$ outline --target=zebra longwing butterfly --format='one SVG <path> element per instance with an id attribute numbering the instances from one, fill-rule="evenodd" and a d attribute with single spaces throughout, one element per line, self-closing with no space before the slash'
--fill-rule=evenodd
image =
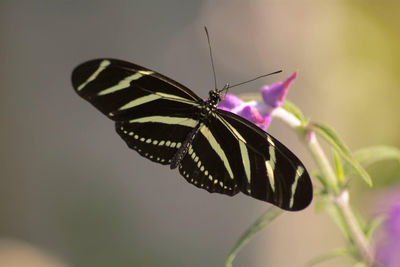
<path id="1" fill-rule="evenodd" d="M 301 162 L 292 152 L 273 137 L 248 121 L 232 113 L 216 108 L 222 96 L 222 90 L 214 89 L 209 92 L 209 98 L 205 101 L 186 87 L 156 72 L 129 62 L 113 59 L 96 59 L 84 63 L 75 68 L 72 74 L 72 84 L 78 94 L 93 105 L 109 118 L 115 122 L 116 131 L 130 148 L 152 161 L 178 169 L 181 175 L 190 183 L 211 193 L 219 193 L 232 196 L 240 191 L 254 198 L 271 203 L 283 209 L 291 211 L 301 210 L 308 206 L 312 199 L 312 186 L 309 175 Z"/>

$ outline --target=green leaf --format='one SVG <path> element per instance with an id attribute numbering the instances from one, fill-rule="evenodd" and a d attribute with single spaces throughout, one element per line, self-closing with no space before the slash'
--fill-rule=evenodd
<path id="1" fill-rule="evenodd" d="M 225 262 L 225 266 L 228 267 L 233 267 L 232 263 L 237 254 L 243 246 L 249 242 L 251 238 L 255 236 L 255 234 L 262 230 L 263 229 L 270 223 L 280 215 L 284 212 L 284 211 L 276 207 L 271 207 L 259 218 L 256 221 L 253 225 L 244 232 L 232 249 L 229 254 Z"/>
<path id="2" fill-rule="evenodd" d="M 348 226 L 346 221 L 342 214 L 336 205 L 333 205 L 332 201 L 331 204 L 332 205 L 328 205 L 327 204 L 326 209 L 328 213 L 339 228 L 346 239 L 349 243 L 352 243 L 353 242 L 351 236 L 351 235 L 349 232 Z"/>
<path id="3" fill-rule="evenodd" d="M 378 161 L 384 160 L 388 160 L 393 159 L 400 160 L 400 149 L 393 147 L 389 146 L 385 146 L 381 145 L 383 146 L 377 146 L 361 149 L 354 153 L 354 158 L 361 163 L 368 165 Z"/>
<path id="4" fill-rule="evenodd" d="M 379 216 L 375 218 L 372 221 L 367 224 L 364 230 L 364 232 L 368 240 L 371 240 L 374 233 L 375 233 L 376 229 L 378 229 L 382 224 L 385 220 L 385 216 Z"/>
<path id="5" fill-rule="evenodd" d="M 299 108 L 293 103 L 287 100 L 286 99 L 282 107 L 284 109 L 295 116 L 297 118 L 304 124 L 308 123 L 307 122 L 307 120 Z"/>
<path id="6" fill-rule="evenodd" d="M 357 174 L 361 176 L 366 183 L 371 187 L 373 186 L 373 184 L 372 180 L 370 176 L 366 171 L 358 162 L 353 159 L 347 159 L 345 158 L 350 165 L 351 166 L 356 170 Z"/>
<path id="7" fill-rule="evenodd" d="M 325 190 L 326 190 L 327 186 L 326 180 L 317 172 L 313 171 L 312 170 L 311 175 L 314 177 L 319 180 L 319 181 Z"/>
<path id="8" fill-rule="evenodd" d="M 367 166 L 380 161 L 387 160 L 396 160 L 400 161 L 400 149 L 393 147 L 389 146 L 385 146 L 381 145 L 383 146 L 376 146 L 364 148 L 359 150 L 354 153 L 354 157 L 358 162 L 364 166 Z M 351 165 L 348 164 L 344 166 L 345 175 L 346 174 L 352 174 L 353 168 L 352 170 Z"/>
<path id="9" fill-rule="evenodd" d="M 349 165 L 359 174 L 371 188 L 373 184 L 370 176 L 360 164 L 359 162 L 354 159 L 350 151 L 346 145 L 341 141 L 335 131 L 331 128 L 325 125 L 317 123 L 313 123 L 313 129 L 329 143 L 339 153 L 342 158 L 346 160 Z"/>
<path id="10" fill-rule="evenodd" d="M 319 123 L 312 123 L 313 129 L 329 143 L 335 148 L 336 148 L 341 155 L 345 155 L 348 157 L 352 157 L 351 153 L 349 149 L 340 139 L 335 131 L 330 127 L 326 125 Z"/>
<path id="11" fill-rule="evenodd" d="M 367 265 L 363 262 L 358 262 L 351 267 L 367 267 Z"/>
<path id="12" fill-rule="evenodd" d="M 340 185 L 342 185 L 344 183 L 345 177 L 342 164 L 338 153 L 335 149 L 332 150 L 333 156 L 333 158 L 335 166 L 336 174 Z"/>
<path id="13" fill-rule="evenodd" d="M 343 248 L 339 248 L 332 251 L 317 257 L 311 260 L 304 266 L 309 267 L 310 267 L 322 262 L 336 257 L 345 256 L 352 256 L 356 254 L 356 251 L 353 249 Z"/>

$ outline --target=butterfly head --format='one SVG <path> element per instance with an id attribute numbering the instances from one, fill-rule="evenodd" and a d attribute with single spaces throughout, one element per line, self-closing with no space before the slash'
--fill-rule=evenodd
<path id="1" fill-rule="evenodd" d="M 216 106 L 221 100 L 222 99 L 222 95 L 220 91 L 217 89 L 213 90 L 212 89 L 209 93 L 209 97 L 208 101 L 214 105 Z"/>
<path id="2" fill-rule="evenodd" d="M 229 84 L 226 84 L 221 90 L 217 89 L 211 90 L 209 93 L 209 101 L 214 104 L 215 104 L 215 106 L 222 100 L 223 96 L 227 93 L 229 86 Z"/>

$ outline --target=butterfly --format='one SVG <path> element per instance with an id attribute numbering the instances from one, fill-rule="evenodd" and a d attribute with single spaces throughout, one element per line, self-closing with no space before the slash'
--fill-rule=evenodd
<path id="1" fill-rule="evenodd" d="M 301 210 L 308 206 L 312 199 L 313 191 L 309 175 L 301 161 L 287 148 L 272 136 L 238 115 L 216 108 L 222 98 L 224 89 L 210 90 L 208 99 L 204 100 L 183 85 L 152 70 L 122 60 L 101 58 L 85 62 L 75 68 L 72 74 L 72 84 L 77 94 L 89 102 L 115 123 L 116 131 L 129 147 L 147 159 L 165 165 L 169 165 L 171 169 L 177 168 L 182 176 L 190 183 L 211 193 L 217 193 L 233 196 L 240 192 L 259 200 L 265 201 L 289 211 Z"/>

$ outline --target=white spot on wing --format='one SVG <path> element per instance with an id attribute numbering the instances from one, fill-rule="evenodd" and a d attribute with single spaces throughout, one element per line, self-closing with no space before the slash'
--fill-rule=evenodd
<path id="1" fill-rule="evenodd" d="M 197 125 L 198 121 L 197 120 L 179 117 L 158 116 L 147 116 L 149 117 L 144 117 L 136 119 L 130 120 L 129 123 L 151 123 L 153 122 L 158 123 L 172 125 L 170 124 L 176 125 L 180 125 L 189 127 L 193 128 Z"/>
<path id="2" fill-rule="evenodd" d="M 161 98 L 161 97 L 155 94 L 150 94 L 136 99 L 129 102 L 123 106 L 118 109 L 120 110 L 124 110 L 138 106 L 155 100 Z"/>
<path id="3" fill-rule="evenodd" d="M 269 151 L 270 163 L 273 171 L 275 168 L 276 158 L 275 149 L 275 145 L 269 136 L 267 137 L 269 138 L 267 138 L 270 144 L 269 147 Z"/>
<path id="4" fill-rule="evenodd" d="M 249 184 L 251 183 L 251 170 L 249 156 L 247 148 L 245 144 L 241 142 L 239 142 L 240 151 L 241 153 L 242 161 L 245 171 L 247 179 Z"/>
<path id="5" fill-rule="evenodd" d="M 275 192 L 275 187 L 274 172 L 272 167 L 270 161 L 266 160 L 268 161 L 265 161 L 265 165 L 266 167 L 267 173 L 271 187 L 274 192 Z"/>
<path id="6" fill-rule="evenodd" d="M 214 137 L 209 129 L 204 125 L 200 127 L 200 131 L 209 143 L 213 150 L 215 151 L 222 161 L 232 180 L 234 178 L 233 173 L 228 160 L 224 152 L 219 144 Z"/>
<path id="7" fill-rule="evenodd" d="M 234 127 L 225 120 L 225 119 L 220 116 L 216 115 L 216 118 L 222 122 L 234 136 L 235 136 L 241 141 L 246 144 L 247 143 L 246 141 Z"/>
<path id="8" fill-rule="evenodd" d="M 216 117 L 221 123 L 225 125 L 230 132 L 238 139 L 239 139 L 239 144 L 242 160 L 243 165 L 246 175 L 249 185 L 251 182 L 251 169 L 248 151 L 246 145 L 246 141 L 236 129 L 228 122 L 223 118 L 220 116 L 216 116 Z"/>
<path id="9" fill-rule="evenodd" d="M 113 93 L 120 90 L 125 89 L 129 87 L 131 82 L 140 78 L 146 75 L 149 75 L 153 73 L 152 71 L 139 71 L 134 74 L 126 77 L 117 84 L 109 88 L 103 90 L 98 93 L 99 96 L 108 94 Z"/>
<path id="10" fill-rule="evenodd" d="M 110 65 L 111 62 L 108 60 L 102 60 L 97 70 L 83 83 L 79 86 L 78 86 L 77 90 L 79 91 L 83 89 L 87 84 L 95 79 L 108 65 Z"/>
<path id="11" fill-rule="evenodd" d="M 158 92 L 155 93 L 155 94 L 161 97 L 161 98 L 171 100 L 188 104 L 191 104 L 195 106 L 200 106 L 197 103 L 191 100 L 188 100 L 186 99 L 175 95 L 169 94 Z"/>
<path id="12" fill-rule="evenodd" d="M 296 174 L 295 179 L 292 185 L 291 190 L 291 196 L 290 200 L 289 207 L 292 208 L 294 203 L 294 196 L 296 191 L 297 185 L 299 179 L 302 175 L 304 172 L 304 168 L 302 166 L 298 166 L 296 170 Z"/>

